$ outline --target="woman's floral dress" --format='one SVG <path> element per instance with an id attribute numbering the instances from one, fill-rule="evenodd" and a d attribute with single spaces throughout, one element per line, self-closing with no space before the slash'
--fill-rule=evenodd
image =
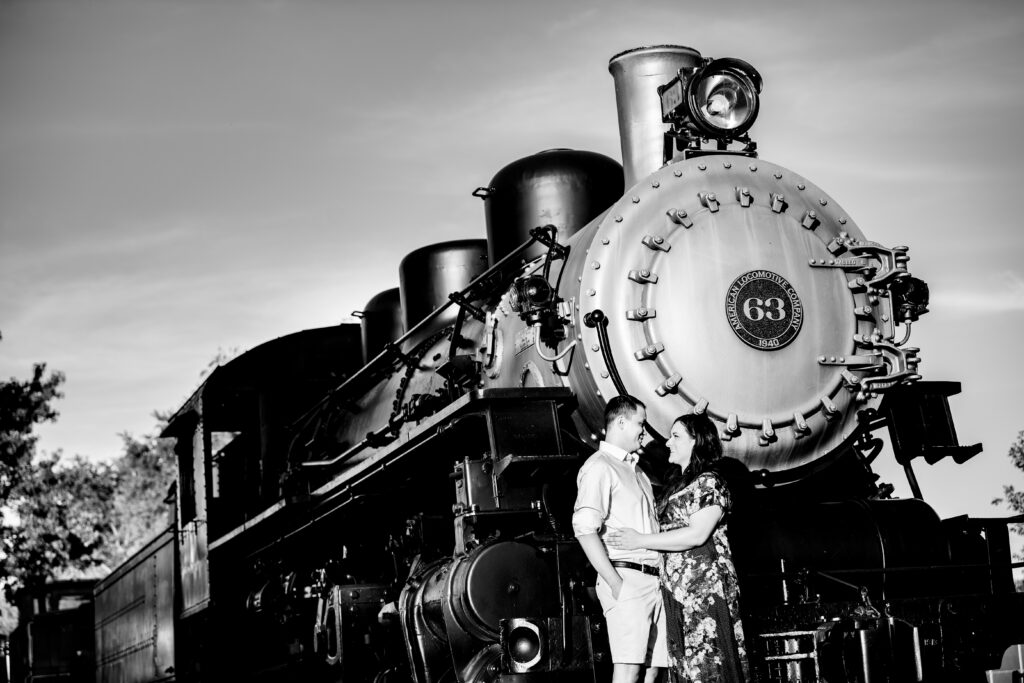
<path id="1" fill-rule="evenodd" d="M 746 680 L 749 671 L 738 604 L 738 585 L 723 518 L 705 544 L 687 551 L 665 553 L 662 582 L 669 640 L 670 680 L 677 683 L 741 683 Z M 702 508 L 718 504 L 726 515 L 731 507 L 731 498 L 723 480 L 711 473 L 703 473 L 687 486 L 671 496 L 661 516 L 661 531 L 689 526 L 690 517 Z"/>

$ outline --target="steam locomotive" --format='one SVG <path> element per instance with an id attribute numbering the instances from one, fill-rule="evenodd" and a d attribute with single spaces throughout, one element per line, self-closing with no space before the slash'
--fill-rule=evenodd
<path id="1" fill-rule="evenodd" d="M 174 438 L 179 465 L 175 526 L 102 584 L 96 608 L 97 680 L 414 681 L 421 683 L 604 679 L 610 670 L 602 618 L 592 595 L 593 577 L 569 527 L 577 468 L 601 439 L 604 403 L 627 392 L 647 404 L 649 441 L 642 459 L 656 483 L 666 467 L 663 436 L 676 415 L 705 412 L 716 422 L 736 470 L 732 485 L 739 501 L 730 525 L 755 673 L 760 681 L 982 681 L 1008 648 L 1024 641 L 1024 605 L 1012 582 L 1005 520 L 940 519 L 920 498 L 894 500 L 870 469 L 887 427 L 894 454 L 913 481 L 913 459 L 968 458 L 981 448 L 958 446 L 947 402 L 959 385 L 920 380 L 918 350 L 907 345 L 911 325 L 927 310 L 927 286 L 908 272 L 908 249 L 871 242 L 835 200 L 808 179 L 759 157 L 749 130 L 757 115 L 762 81 L 754 67 L 738 59 L 709 59 L 687 47 L 663 46 L 627 50 L 609 61 L 617 96 L 623 164 L 597 154 L 556 148 L 512 162 L 474 193 L 484 201 L 488 238 L 423 246 L 401 261 L 398 286 L 373 297 L 353 324 L 303 331 L 266 343 L 216 369 L 172 418 L 163 436 Z"/>

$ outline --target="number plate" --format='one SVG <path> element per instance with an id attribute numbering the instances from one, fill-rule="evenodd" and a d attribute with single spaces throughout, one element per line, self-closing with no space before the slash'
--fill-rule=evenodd
<path id="1" fill-rule="evenodd" d="M 787 345 L 797 336 L 803 322 L 803 307 L 795 290 L 785 278 L 769 270 L 754 270 L 745 273 L 736 278 L 727 290 L 726 303 L 726 314 L 730 325 L 736 335 L 746 344 L 754 348 L 767 351 L 781 348 Z"/>

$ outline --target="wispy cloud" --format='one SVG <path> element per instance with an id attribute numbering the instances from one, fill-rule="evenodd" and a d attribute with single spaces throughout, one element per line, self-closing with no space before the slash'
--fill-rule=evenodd
<path id="1" fill-rule="evenodd" d="M 937 310 L 948 309 L 964 313 L 988 314 L 997 313 L 1024 313 L 1024 277 L 1012 271 L 1005 270 L 994 274 L 979 282 L 977 287 L 946 291 L 932 292 L 930 308 Z"/>

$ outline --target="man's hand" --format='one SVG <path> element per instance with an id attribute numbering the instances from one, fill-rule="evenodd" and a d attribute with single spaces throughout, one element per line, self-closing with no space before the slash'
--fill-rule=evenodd
<path id="1" fill-rule="evenodd" d="M 624 585 L 624 581 L 621 576 L 616 571 L 614 576 L 618 579 L 616 584 L 609 584 L 609 587 L 615 600 L 618 600 L 623 586 Z"/>

